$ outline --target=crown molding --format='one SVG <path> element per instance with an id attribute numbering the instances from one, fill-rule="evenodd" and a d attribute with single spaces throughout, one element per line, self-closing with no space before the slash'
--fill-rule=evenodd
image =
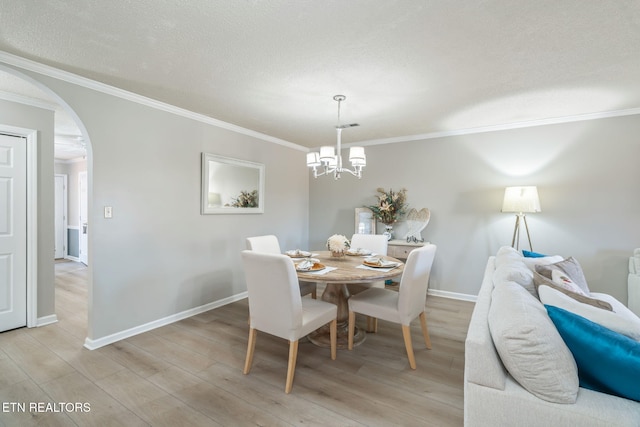
<path id="1" fill-rule="evenodd" d="M 62 70 L 2 51 L 0 51 L 0 62 L 16 67 L 80 86 L 163 111 L 237 133 L 297 150 L 307 152 L 308 148 L 297 144 L 210 117 L 143 96 L 96 81 Z"/>
<path id="2" fill-rule="evenodd" d="M 300 151 L 308 152 L 318 148 L 310 148 L 213 118 L 105 84 L 62 70 L 2 51 L 0 51 L 0 62 L 100 92 L 121 98 L 153 108 L 221 128 Z M 398 143 L 500 131 L 574 122 L 585 121 L 640 114 L 640 108 L 627 109 L 592 113 L 511 123 L 429 133 L 361 141 L 343 144 L 344 149 L 353 146 L 369 146 Z M 44 101 L 42 108 L 50 108 L 50 106 L 44 106 Z M 0 98 L 3 98 L 3 92 L 0 92 Z"/>
<path id="3" fill-rule="evenodd" d="M 17 94 L 12 93 L 4 91 L 0 91 L 0 99 L 21 104 L 28 105 L 34 107 L 55 111 L 57 106 L 56 104 L 47 102 L 46 101 Z"/>
<path id="4" fill-rule="evenodd" d="M 351 146 L 370 146 L 432 139 L 500 131 L 541 126 L 568 123 L 572 122 L 596 120 L 606 118 L 619 117 L 640 114 L 640 108 L 633 108 L 631 109 L 617 110 L 576 115 L 519 122 L 455 130 L 387 138 L 383 139 L 368 140 L 344 144 L 343 147 L 347 148 Z"/>

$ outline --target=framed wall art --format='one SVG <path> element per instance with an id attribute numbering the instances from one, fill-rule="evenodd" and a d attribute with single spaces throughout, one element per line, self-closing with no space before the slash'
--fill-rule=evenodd
<path id="1" fill-rule="evenodd" d="M 208 153 L 202 153 L 202 177 L 201 214 L 252 214 L 264 212 L 265 178 L 265 168 L 264 164 L 257 163 L 215 155 Z"/>

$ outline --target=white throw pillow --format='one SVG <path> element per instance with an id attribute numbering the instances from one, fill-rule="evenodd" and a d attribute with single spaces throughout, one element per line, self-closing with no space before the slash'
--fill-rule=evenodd
<path id="1" fill-rule="evenodd" d="M 591 297 L 605 301 L 611 304 L 613 311 L 604 310 L 591 305 L 582 303 L 546 285 L 541 285 L 537 288 L 542 303 L 560 308 L 585 318 L 604 327 L 629 337 L 640 342 L 640 319 L 624 305 L 608 294 L 595 293 L 591 293 Z"/>
<path id="2" fill-rule="evenodd" d="M 591 321 L 620 334 L 625 335 L 634 340 L 640 341 L 640 318 L 619 301 L 610 295 L 592 292 L 591 297 L 610 303 L 614 311 L 603 310 L 588 304 L 584 304 L 548 286 L 542 285 L 537 288 L 540 295 L 540 300 L 543 304 L 550 305 L 561 308 Z"/>
<path id="3" fill-rule="evenodd" d="M 575 403 L 579 386 L 577 368 L 574 358 L 541 303 L 527 292 L 522 286 L 514 282 L 497 283 L 492 293 L 492 299 L 488 317 L 489 328 L 497 351 L 505 367 L 514 379 L 527 390 L 541 399 L 556 403 Z"/>

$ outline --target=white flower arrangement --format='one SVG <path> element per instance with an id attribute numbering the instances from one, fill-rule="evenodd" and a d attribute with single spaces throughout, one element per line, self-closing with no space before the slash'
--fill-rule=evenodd
<path id="1" fill-rule="evenodd" d="M 350 248 L 350 241 L 343 235 L 333 234 L 327 241 L 327 248 L 332 252 L 336 253 L 340 253 Z"/>

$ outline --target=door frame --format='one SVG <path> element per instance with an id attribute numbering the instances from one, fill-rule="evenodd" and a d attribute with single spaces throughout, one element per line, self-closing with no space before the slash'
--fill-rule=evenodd
<path id="1" fill-rule="evenodd" d="M 26 235 L 27 251 L 26 283 L 27 289 L 27 327 L 38 327 L 37 310 L 38 247 L 37 240 L 37 208 L 38 184 L 37 151 L 38 145 L 37 130 L 16 127 L 0 123 L 0 132 L 10 135 L 26 138 L 26 157 L 27 162 L 26 167 L 27 199 L 26 215 L 27 225 Z"/>
<path id="2" fill-rule="evenodd" d="M 62 251 L 62 255 L 61 259 L 67 258 L 68 254 L 68 190 L 68 175 L 55 173 L 53 177 L 61 177 L 63 181 L 62 197 L 63 215 L 61 227 L 62 227 L 62 242 L 63 246 Z M 56 222 L 54 229 L 57 235 L 58 229 L 58 225 Z M 54 254 L 54 256 L 58 254 Z M 54 216 L 55 219 L 55 213 Z"/>
<path id="3" fill-rule="evenodd" d="M 89 205 L 88 200 L 88 170 L 78 172 L 78 188 L 79 216 L 79 227 L 78 240 L 79 252 L 78 257 L 79 261 L 87 266 L 89 265 L 89 246 L 88 242 L 89 236 L 89 230 L 88 226 L 89 218 L 88 209 Z M 86 217 L 84 223 L 82 217 L 83 209 L 85 212 Z M 84 183 L 85 191 L 84 196 L 82 189 Z M 85 222 L 87 226 L 85 229 Z"/>

